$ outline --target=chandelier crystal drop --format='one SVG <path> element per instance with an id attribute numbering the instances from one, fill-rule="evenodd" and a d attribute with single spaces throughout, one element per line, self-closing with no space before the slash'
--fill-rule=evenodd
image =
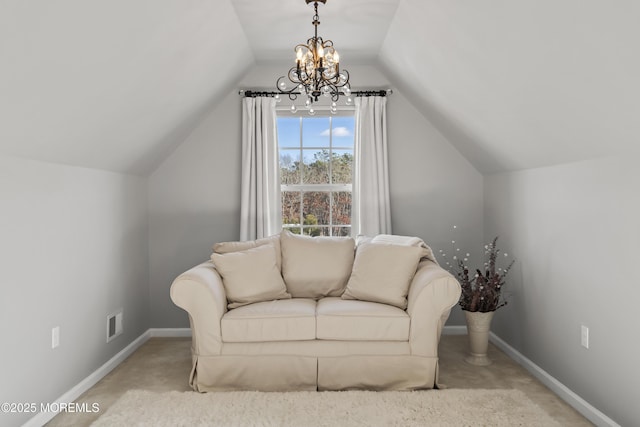
<path id="1" fill-rule="evenodd" d="M 347 97 L 347 104 L 352 103 L 351 90 L 349 84 L 349 72 L 345 69 L 341 70 L 339 65 L 340 57 L 331 40 L 325 40 L 318 36 L 319 17 L 318 12 L 318 3 L 326 4 L 326 0 L 305 0 L 307 4 L 314 3 L 314 9 L 313 24 L 315 29 L 314 36 L 308 39 L 306 44 L 297 44 L 294 49 L 296 56 L 296 65 L 289 70 L 287 76 L 281 76 L 277 81 L 276 87 L 280 93 L 288 95 L 290 100 L 295 101 L 298 96 L 306 96 L 305 106 L 311 114 L 312 104 L 319 101 L 320 96 L 324 95 L 332 101 L 330 110 L 333 114 L 337 112 L 337 102 L 342 94 Z M 291 112 L 296 112 L 297 108 L 292 104 Z"/>

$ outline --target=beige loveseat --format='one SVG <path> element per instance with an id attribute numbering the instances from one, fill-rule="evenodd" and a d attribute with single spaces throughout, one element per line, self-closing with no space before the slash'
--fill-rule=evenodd
<path id="1" fill-rule="evenodd" d="M 438 381 L 438 345 L 442 328 L 460 294 L 460 286 L 456 279 L 436 263 L 430 248 L 417 238 L 385 235 L 359 239 L 357 247 L 353 238 L 305 237 L 283 231 L 280 235 L 249 242 L 226 242 L 215 245 L 211 261 L 198 265 L 177 277 L 171 287 L 171 298 L 175 304 L 187 311 L 192 331 L 192 368 L 189 383 L 195 391 L 250 390 L 273 391 L 298 390 L 343 390 L 347 389 L 400 390 L 434 388 Z"/>

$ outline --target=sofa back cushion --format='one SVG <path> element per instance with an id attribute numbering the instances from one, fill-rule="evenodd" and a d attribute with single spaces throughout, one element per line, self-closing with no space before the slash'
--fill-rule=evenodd
<path id="1" fill-rule="evenodd" d="M 281 235 L 282 263 L 282 273 L 288 292 L 295 298 L 312 298 L 316 299 L 328 296 L 341 296 L 350 276 L 353 264 L 355 243 L 353 238 L 339 237 L 313 237 L 296 235 L 284 229 Z"/>
<path id="2" fill-rule="evenodd" d="M 414 246 L 405 246 L 382 243 L 362 243 L 357 248 L 353 269 L 342 299 L 354 299 L 375 302 L 392 305 L 404 309 L 407 305 L 407 296 L 409 287 L 417 269 L 418 264 L 423 252 L 423 248 Z"/>
<path id="3" fill-rule="evenodd" d="M 287 292 L 286 287 L 276 262 L 276 252 L 274 244 L 264 244 L 250 249 L 222 254 L 212 253 L 211 258 L 222 279 L 230 309 L 257 302 L 291 298 L 291 295 Z"/>
<path id="4" fill-rule="evenodd" d="M 242 251 L 265 245 L 271 244 L 274 245 L 276 256 L 276 263 L 279 271 L 281 269 L 282 263 L 280 241 L 280 234 L 250 241 L 236 241 L 216 243 L 213 247 L 213 251 L 219 254 L 223 254 Z"/>

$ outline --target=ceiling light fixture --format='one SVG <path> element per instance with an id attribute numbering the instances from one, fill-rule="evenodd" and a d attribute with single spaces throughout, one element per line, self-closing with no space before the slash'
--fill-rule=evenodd
<path id="1" fill-rule="evenodd" d="M 308 96 L 304 104 L 310 114 L 314 115 L 312 104 L 319 101 L 319 97 L 323 95 L 331 99 L 331 113 L 337 113 L 337 103 L 341 95 L 347 96 L 346 101 L 348 105 L 352 103 L 351 92 L 349 81 L 349 72 L 345 69 L 341 70 L 339 66 L 340 57 L 331 40 L 325 40 L 318 36 L 319 17 L 318 12 L 318 3 L 326 4 L 326 0 L 305 0 L 307 4 L 314 3 L 314 10 L 313 23 L 315 30 L 314 36 L 308 39 L 306 44 L 297 44 L 294 49 L 296 53 L 296 65 L 290 69 L 287 76 L 283 76 L 278 79 L 276 87 L 281 94 L 287 94 L 292 101 L 296 100 L 298 96 Z M 290 108 L 294 114 L 297 110 L 295 103 Z M 293 83 L 293 88 L 288 86 Z M 289 82 L 285 81 L 288 76 Z"/>

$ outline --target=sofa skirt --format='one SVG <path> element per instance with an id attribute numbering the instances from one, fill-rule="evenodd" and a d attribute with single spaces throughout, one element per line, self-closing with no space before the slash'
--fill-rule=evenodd
<path id="1" fill-rule="evenodd" d="M 437 376 L 438 362 L 437 358 L 414 356 L 346 356 L 344 357 L 318 358 L 318 390 L 322 391 L 333 390 L 349 390 L 354 389 L 377 390 L 407 390 L 430 389 L 435 387 Z"/>
<path id="2" fill-rule="evenodd" d="M 408 355 L 362 355 L 327 357 L 319 357 L 288 355 L 236 355 L 194 356 L 190 384 L 194 390 L 201 392 L 250 390 L 255 391 L 319 391 L 360 389 L 371 390 L 405 390 L 428 389 L 435 388 L 438 374 L 438 359 L 434 357 L 427 357 Z"/>

